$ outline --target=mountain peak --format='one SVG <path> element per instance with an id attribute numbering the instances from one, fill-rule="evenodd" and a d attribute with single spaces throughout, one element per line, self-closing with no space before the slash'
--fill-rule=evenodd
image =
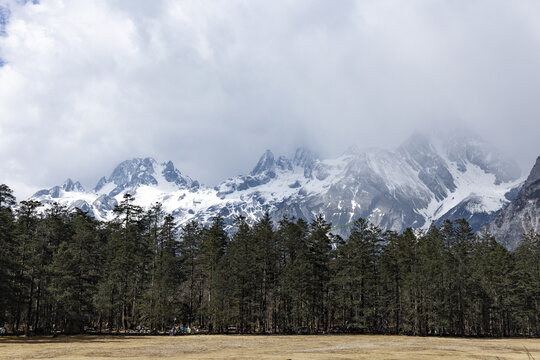
<path id="1" fill-rule="evenodd" d="M 79 181 L 73 182 L 69 177 L 62 185 L 61 187 L 64 191 L 69 192 L 73 191 L 78 192 L 84 192 L 85 190 L 83 186 L 81 185 Z"/>
<path id="2" fill-rule="evenodd" d="M 200 185 L 198 181 L 194 181 L 189 177 L 184 175 L 177 169 L 175 167 L 172 161 L 169 160 L 168 162 L 165 162 L 160 165 L 163 167 L 162 174 L 166 181 L 170 183 L 174 183 L 179 186 L 183 187 L 192 188 L 198 188 Z"/>
<path id="3" fill-rule="evenodd" d="M 333 159 L 319 159 L 307 148 L 299 147 L 292 157 L 276 156 L 269 150 L 264 151 L 251 173 L 230 178 L 213 188 L 200 185 L 176 169 L 172 161 L 158 162 L 152 158 L 135 158 L 121 162 L 109 176 L 101 179 L 93 192 L 78 193 L 79 184 L 69 179 L 62 185 L 35 195 L 40 201 L 55 202 L 91 210 L 97 218 L 106 220 L 114 217 L 113 208 L 126 192 L 133 194 L 140 205 L 149 206 L 156 201 L 162 202 L 165 208 L 170 209 L 181 225 L 193 217 L 204 222 L 219 213 L 232 224 L 236 216 L 241 215 L 254 219 L 268 209 L 276 221 L 287 215 L 308 220 L 315 214 L 322 213 L 333 223 L 345 224 L 358 217 L 368 218 L 382 228 L 400 231 L 406 227 L 420 228 L 440 219 L 464 217 L 477 227 L 486 224 L 509 201 L 504 196 L 517 182 L 495 184 L 494 175 L 504 163 L 495 160 L 495 153 L 485 149 L 482 141 L 471 139 L 465 133 L 462 138 L 449 135 L 445 138 L 432 137 L 430 133 L 414 133 L 396 150 L 349 148 L 350 156 L 343 156 Z M 540 177 L 540 158 L 528 179 L 533 182 Z M 462 161 L 463 171 L 458 168 Z"/>
<path id="4" fill-rule="evenodd" d="M 521 170 L 515 161 L 507 158 L 493 148 L 494 147 L 475 132 L 465 127 L 444 127 L 425 132 L 415 132 L 397 149 L 402 152 L 404 151 L 410 154 L 421 154 L 424 158 L 426 154 L 432 157 L 439 157 L 456 165 L 458 170 L 463 173 L 467 171 L 467 167 L 471 164 L 478 167 L 486 173 L 495 175 L 495 184 L 507 183 L 514 181 L 520 178 L 521 174 Z"/>
<path id="5" fill-rule="evenodd" d="M 412 134 L 398 147 L 398 151 L 402 153 L 416 154 L 420 153 L 426 156 L 432 156 L 434 152 L 434 147 L 431 140 L 429 136 L 424 133 L 416 131 Z"/>
<path id="6" fill-rule="evenodd" d="M 535 164 L 532 169 L 526 181 L 525 182 L 524 187 L 528 186 L 537 181 L 540 180 L 540 155 L 536 160 Z"/>
<path id="7" fill-rule="evenodd" d="M 317 156 L 309 149 L 305 147 L 298 147 L 295 152 L 295 155 L 293 160 L 293 164 L 304 168 L 307 166 L 311 166 L 316 159 L 317 161 Z"/>
<path id="8" fill-rule="evenodd" d="M 251 172 L 252 176 L 260 174 L 267 170 L 269 170 L 274 166 L 275 162 L 274 156 L 271 150 L 267 149 L 264 153 L 260 158 L 257 164 Z"/>
<path id="9" fill-rule="evenodd" d="M 116 186 L 113 195 L 115 195 L 125 189 L 135 187 L 139 185 L 158 185 L 157 181 L 153 175 L 155 174 L 154 166 L 157 165 L 156 161 L 152 158 L 149 157 L 145 158 L 135 158 L 130 160 L 126 160 L 120 163 L 113 171 L 111 175 L 107 180 L 108 183 L 113 182 Z"/>
<path id="10" fill-rule="evenodd" d="M 125 190 L 129 189 L 133 189 L 141 185 L 156 186 L 160 185 L 172 184 L 176 187 L 181 188 L 199 188 L 199 183 L 184 175 L 180 171 L 176 169 L 172 161 L 159 163 L 152 157 L 135 158 L 121 162 L 113 171 L 109 177 L 102 177 L 98 182 L 95 188 L 96 192 L 103 192 L 103 188 L 108 184 L 114 184 L 113 189 L 109 188 L 105 191 L 111 196 L 115 196 Z"/>
<path id="11" fill-rule="evenodd" d="M 49 189 L 44 189 L 37 192 L 31 197 L 36 198 L 45 196 L 49 196 L 54 199 L 60 198 L 62 192 L 85 192 L 84 188 L 79 181 L 73 182 L 69 177 L 63 184 L 59 186 L 55 186 Z"/>

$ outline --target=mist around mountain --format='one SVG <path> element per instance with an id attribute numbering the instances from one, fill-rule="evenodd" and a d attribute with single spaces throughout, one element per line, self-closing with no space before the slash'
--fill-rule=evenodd
<path id="1" fill-rule="evenodd" d="M 0 241 L 6 251 L 0 253 L 0 306 L 6 310 L 0 313 L 0 324 L 11 333 L 56 333 L 55 323 L 66 334 L 93 329 L 100 332 L 118 332 L 149 325 L 154 333 L 163 333 L 178 321 L 208 333 L 282 333 L 348 333 L 471 336 L 540 336 L 534 304 L 540 299 L 540 276 L 535 265 L 540 255 L 538 224 L 540 157 L 527 178 L 522 180 L 517 166 L 493 152 L 478 137 L 454 136 L 431 137 L 417 133 L 395 150 L 350 148 L 336 159 L 323 159 L 307 149 L 299 148 L 291 158 L 265 151 L 250 173 L 233 177 L 210 189 L 177 170 L 172 162 L 158 162 L 151 158 L 138 158 L 122 162 L 90 191 L 70 178 L 61 185 L 37 192 L 32 199 L 17 204 L 9 186 L 0 185 Z"/>
<path id="2" fill-rule="evenodd" d="M 477 230 L 492 221 L 510 201 L 524 180 L 516 163 L 499 154 L 478 136 L 466 131 L 440 131 L 428 134 L 416 132 L 395 150 L 351 146 L 339 157 L 332 159 L 322 159 L 308 148 L 298 148 L 292 156 L 275 156 L 271 150 L 265 151 L 250 173 L 229 178 L 214 187 L 205 186 L 175 168 L 172 162 L 159 162 L 151 158 L 137 158 L 122 162 L 107 176 L 102 177 L 93 189 L 87 190 L 78 182 L 68 179 L 64 184 L 36 192 L 31 198 L 46 204 L 59 203 L 71 209 L 78 208 L 105 222 L 114 218 L 113 210 L 126 193 L 133 195 L 137 205 L 147 208 L 158 202 L 175 217 L 179 225 L 195 220 L 208 224 L 215 215 L 221 215 L 229 227 L 240 214 L 253 222 L 267 211 L 275 223 L 285 217 L 311 220 L 319 214 L 337 227 L 336 232 L 345 236 L 349 230 L 346 225 L 361 217 L 382 228 L 400 232 L 408 227 L 427 230 L 432 223 L 439 225 L 446 219 L 452 220 L 464 218 Z"/>

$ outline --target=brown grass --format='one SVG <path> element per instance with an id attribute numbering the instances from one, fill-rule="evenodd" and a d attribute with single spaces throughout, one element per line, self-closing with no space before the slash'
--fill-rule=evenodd
<path id="1" fill-rule="evenodd" d="M 311 360 L 324 359 L 458 359 L 507 359 L 526 360 L 531 358 L 540 359 L 540 340 L 532 339 L 472 339 L 450 338 L 429 338 L 397 336 L 243 336 L 197 335 L 199 336 L 161 337 L 106 337 L 102 336 L 42 337 L 31 338 L 19 337 L 0 337 L 0 359 L 68 359 L 72 360 L 107 359 L 279 359 L 307 359 Z"/>

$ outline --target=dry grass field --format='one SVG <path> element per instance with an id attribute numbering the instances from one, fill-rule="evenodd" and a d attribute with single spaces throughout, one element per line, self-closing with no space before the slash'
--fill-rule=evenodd
<path id="1" fill-rule="evenodd" d="M 47 337 L 30 338 L 18 337 L 0 337 L 0 359 L 68 359 L 72 360 L 107 359 L 218 359 L 371 359 L 512 359 L 520 360 L 540 359 L 540 340 L 530 339 L 471 339 L 449 338 L 430 338 L 394 336 L 240 336 L 199 335 L 195 336 L 171 337 L 167 336 L 155 337 L 107 337 L 99 336 Z"/>

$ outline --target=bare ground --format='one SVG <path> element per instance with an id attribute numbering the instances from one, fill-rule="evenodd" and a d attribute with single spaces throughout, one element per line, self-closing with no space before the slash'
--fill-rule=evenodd
<path id="1" fill-rule="evenodd" d="M 430 338 L 399 336 L 371 336 L 367 335 L 345 336 L 270 336 L 198 335 L 174 337 L 165 336 L 155 337 L 107 337 L 103 336 L 39 337 L 32 338 L 18 337 L 0 337 L 0 359 L 68 359 L 72 360 L 107 359 L 274 359 L 307 359 L 311 360 L 324 359 L 412 359 L 512 359 L 521 360 L 540 359 L 540 339 L 474 339 L 452 338 Z"/>

